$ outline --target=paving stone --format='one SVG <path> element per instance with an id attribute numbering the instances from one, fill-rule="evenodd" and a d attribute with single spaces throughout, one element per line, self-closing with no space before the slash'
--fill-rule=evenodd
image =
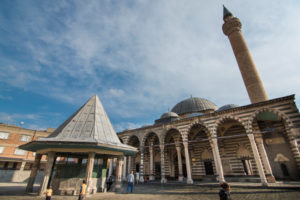
<path id="1" fill-rule="evenodd" d="M 153 199 L 174 200 L 213 200 L 219 199 L 218 194 L 220 188 L 215 185 L 196 185 L 170 184 L 166 185 L 156 184 L 140 184 L 134 186 L 134 193 L 130 193 L 128 194 L 124 193 L 125 187 L 122 191 L 123 193 L 98 193 L 85 199 L 90 200 L 94 200 L 98 199 L 105 200 L 149 200 Z M 262 188 L 249 186 L 248 188 L 244 185 L 240 186 L 232 186 L 232 199 L 235 200 L 288 200 L 290 199 L 295 200 L 300 196 L 300 188 Z M 36 193 L 31 195 L 24 195 L 25 188 L 25 184 L 21 185 L 6 185 L 0 184 L 0 199 L 11 200 L 41 200 L 46 198 L 37 196 Z M 78 198 L 74 196 L 55 196 L 51 199 L 56 200 L 73 200 Z M 9 194 L 5 196 L 5 190 Z"/>

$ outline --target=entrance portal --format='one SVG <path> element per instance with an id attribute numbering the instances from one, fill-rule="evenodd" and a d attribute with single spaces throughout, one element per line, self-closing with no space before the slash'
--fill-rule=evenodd
<path id="1" fill-rule="evenodd" d="M 204 164 L 206 175 L 213 175 L 214 174 L 213 170 L 213 166 L 211 161 L 205 161 Z"/>

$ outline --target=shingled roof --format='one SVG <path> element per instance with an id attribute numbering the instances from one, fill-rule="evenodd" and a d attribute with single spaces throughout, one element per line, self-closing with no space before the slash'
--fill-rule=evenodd
<path id="1" fill-rule="evenodd" d="M 36 141 L 31 142 L 27 144 L 20 146 L 22 149 L 34 151 L 38 149 L 43 148 L 41 144 L 49 144 L 44 146 L 55 143 L 55 147 L 60 144 L 64 146 L 69 143 L 73 146 L 77 144 L 81 146 L 85 146 L 100 147 L 102 146 L 106 148 L 113 149 L 122 149 L 128 151 L 135 151 L 136 153 L 136 148 L 126 145 L 121 143 L 110 121 L 98 96 L 94 95 L 80 108 L 63 123 L 50 135 L 46 138 L 40 138 Z M 36 148 L 30 148 L 34 146 Z"/>

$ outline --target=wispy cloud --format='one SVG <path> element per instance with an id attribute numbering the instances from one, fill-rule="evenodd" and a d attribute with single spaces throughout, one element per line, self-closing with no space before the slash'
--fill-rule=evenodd
<path id="1" fill-rule="evenodd" d="M 151 121 L 183 99 L 191 95 L 206 98 L 221 106 L 228 103 L 243 105 L 249 102 L 229 41 L 222 32 L 222 4 L 218 1 L 92 1 L 87 2 L 83 1 L 56 1 L 36 4 L 25 2 L 15 5 L 11 11 L 15 17 L 4 17 L 0 20 L 1 28 L 5 34 L 0 39 L 1 47 L 9 49 L 13 54 L 1 54 L 0 75 L 1 82 L 70 103 L 79 105 L 95 93 L 99 95 L 111 118 L 116 122 L 117 126 L 123 128 L 130 125 L 129 121 L 136 123 Z M 270 98 L 274 98 L 293 93 L 300 94 L 299 69 L 300 28 L 299 15 L 300 2 L 295 1 L 284 1 L 276 0 L 271 2 L 227 0 L 224 2 L 234 14 L 240 18 L 243 24 L 243 32 Z"/>

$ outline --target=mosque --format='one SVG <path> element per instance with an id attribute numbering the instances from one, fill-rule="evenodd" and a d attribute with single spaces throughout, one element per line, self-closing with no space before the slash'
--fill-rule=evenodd
<path id="1" fill-rule="evenodd" d="M 223 24 L 223 32 L 229 39 L 247 90 L 251 104 L 242 106 L 230 104 L 220 107 L 206 99 L 195 97 L 188 98 L 175 105 L 172 110 L 164 114 L 152 125 L 130 130 L 126 130 L 118 134 L 122 142 L 138 149 L 136 156 L 129 156 L 125 158 L 124 172 L 136 171 L 140 173 L 141 179 L 154 180 L 160 180 L 162 184 L 170 180 L 184 181 L 190 185 L 195 181 L 234 181 L 261 182 L 263 186 L 278 180 L 300 180 L 300 167 L 299 138 L 300 116 L 294 100 L 296 96 L 292 95 L 269 100 L 241 31 L 242 24 L 238 18 L 234 17 L 230 11 L 224 7 Z M 126 172 L 122 176 L 126 178 Z"/>
<path id="2" fill-rule="evenodd" d="M 192 184 L 196 181 L 220 181 L 258 182 L 265 186 L 278 180 L 300 180 L 300 156 L 298 140 L 299 140 L 300 116 L 295 103 L 295 96 L 293 95 L 272 99 L 268 98 L 241 31 L 241 22 L 224 7 L 224 17 L 223 32 L 229 39 L 247 90 L 251 104 L 242 106 L 230 104 L 220 107 L 206 99 L 195 97 L 188 98 L 175 105 L 172 110 L 164 114 L 151 125 L 121 132 L 116 134 L 104 109 L 99 99 L 96 95 L 92 97 L 80 108 L 47 137 L 36 140 L 20 146 L 20 149 L 36 152 L 35 160 L 32 167 L 26 190 L 31 193 L 41 161 L 42 155 L 47 155 L 43 178 L 40 188 L 40 195 L 44 194 L 47 187 L 51 185 L 55 193 L 66 194 L 78 194 L 82 180 L 86 180 L 88 185 L 87 192 L 92 193 L 99 191 L 105 191 L 105 183 L 106 177 L 113 173 L 116 175 L 116 188 L 120 187 L 122 179 L 125 180 L 130 171 L 139 172 L 141 182 L 147 180 L 165 183 L 171 180 Z M 112 172 L 114 159 L 116 163 L 116 171 Z"/>

